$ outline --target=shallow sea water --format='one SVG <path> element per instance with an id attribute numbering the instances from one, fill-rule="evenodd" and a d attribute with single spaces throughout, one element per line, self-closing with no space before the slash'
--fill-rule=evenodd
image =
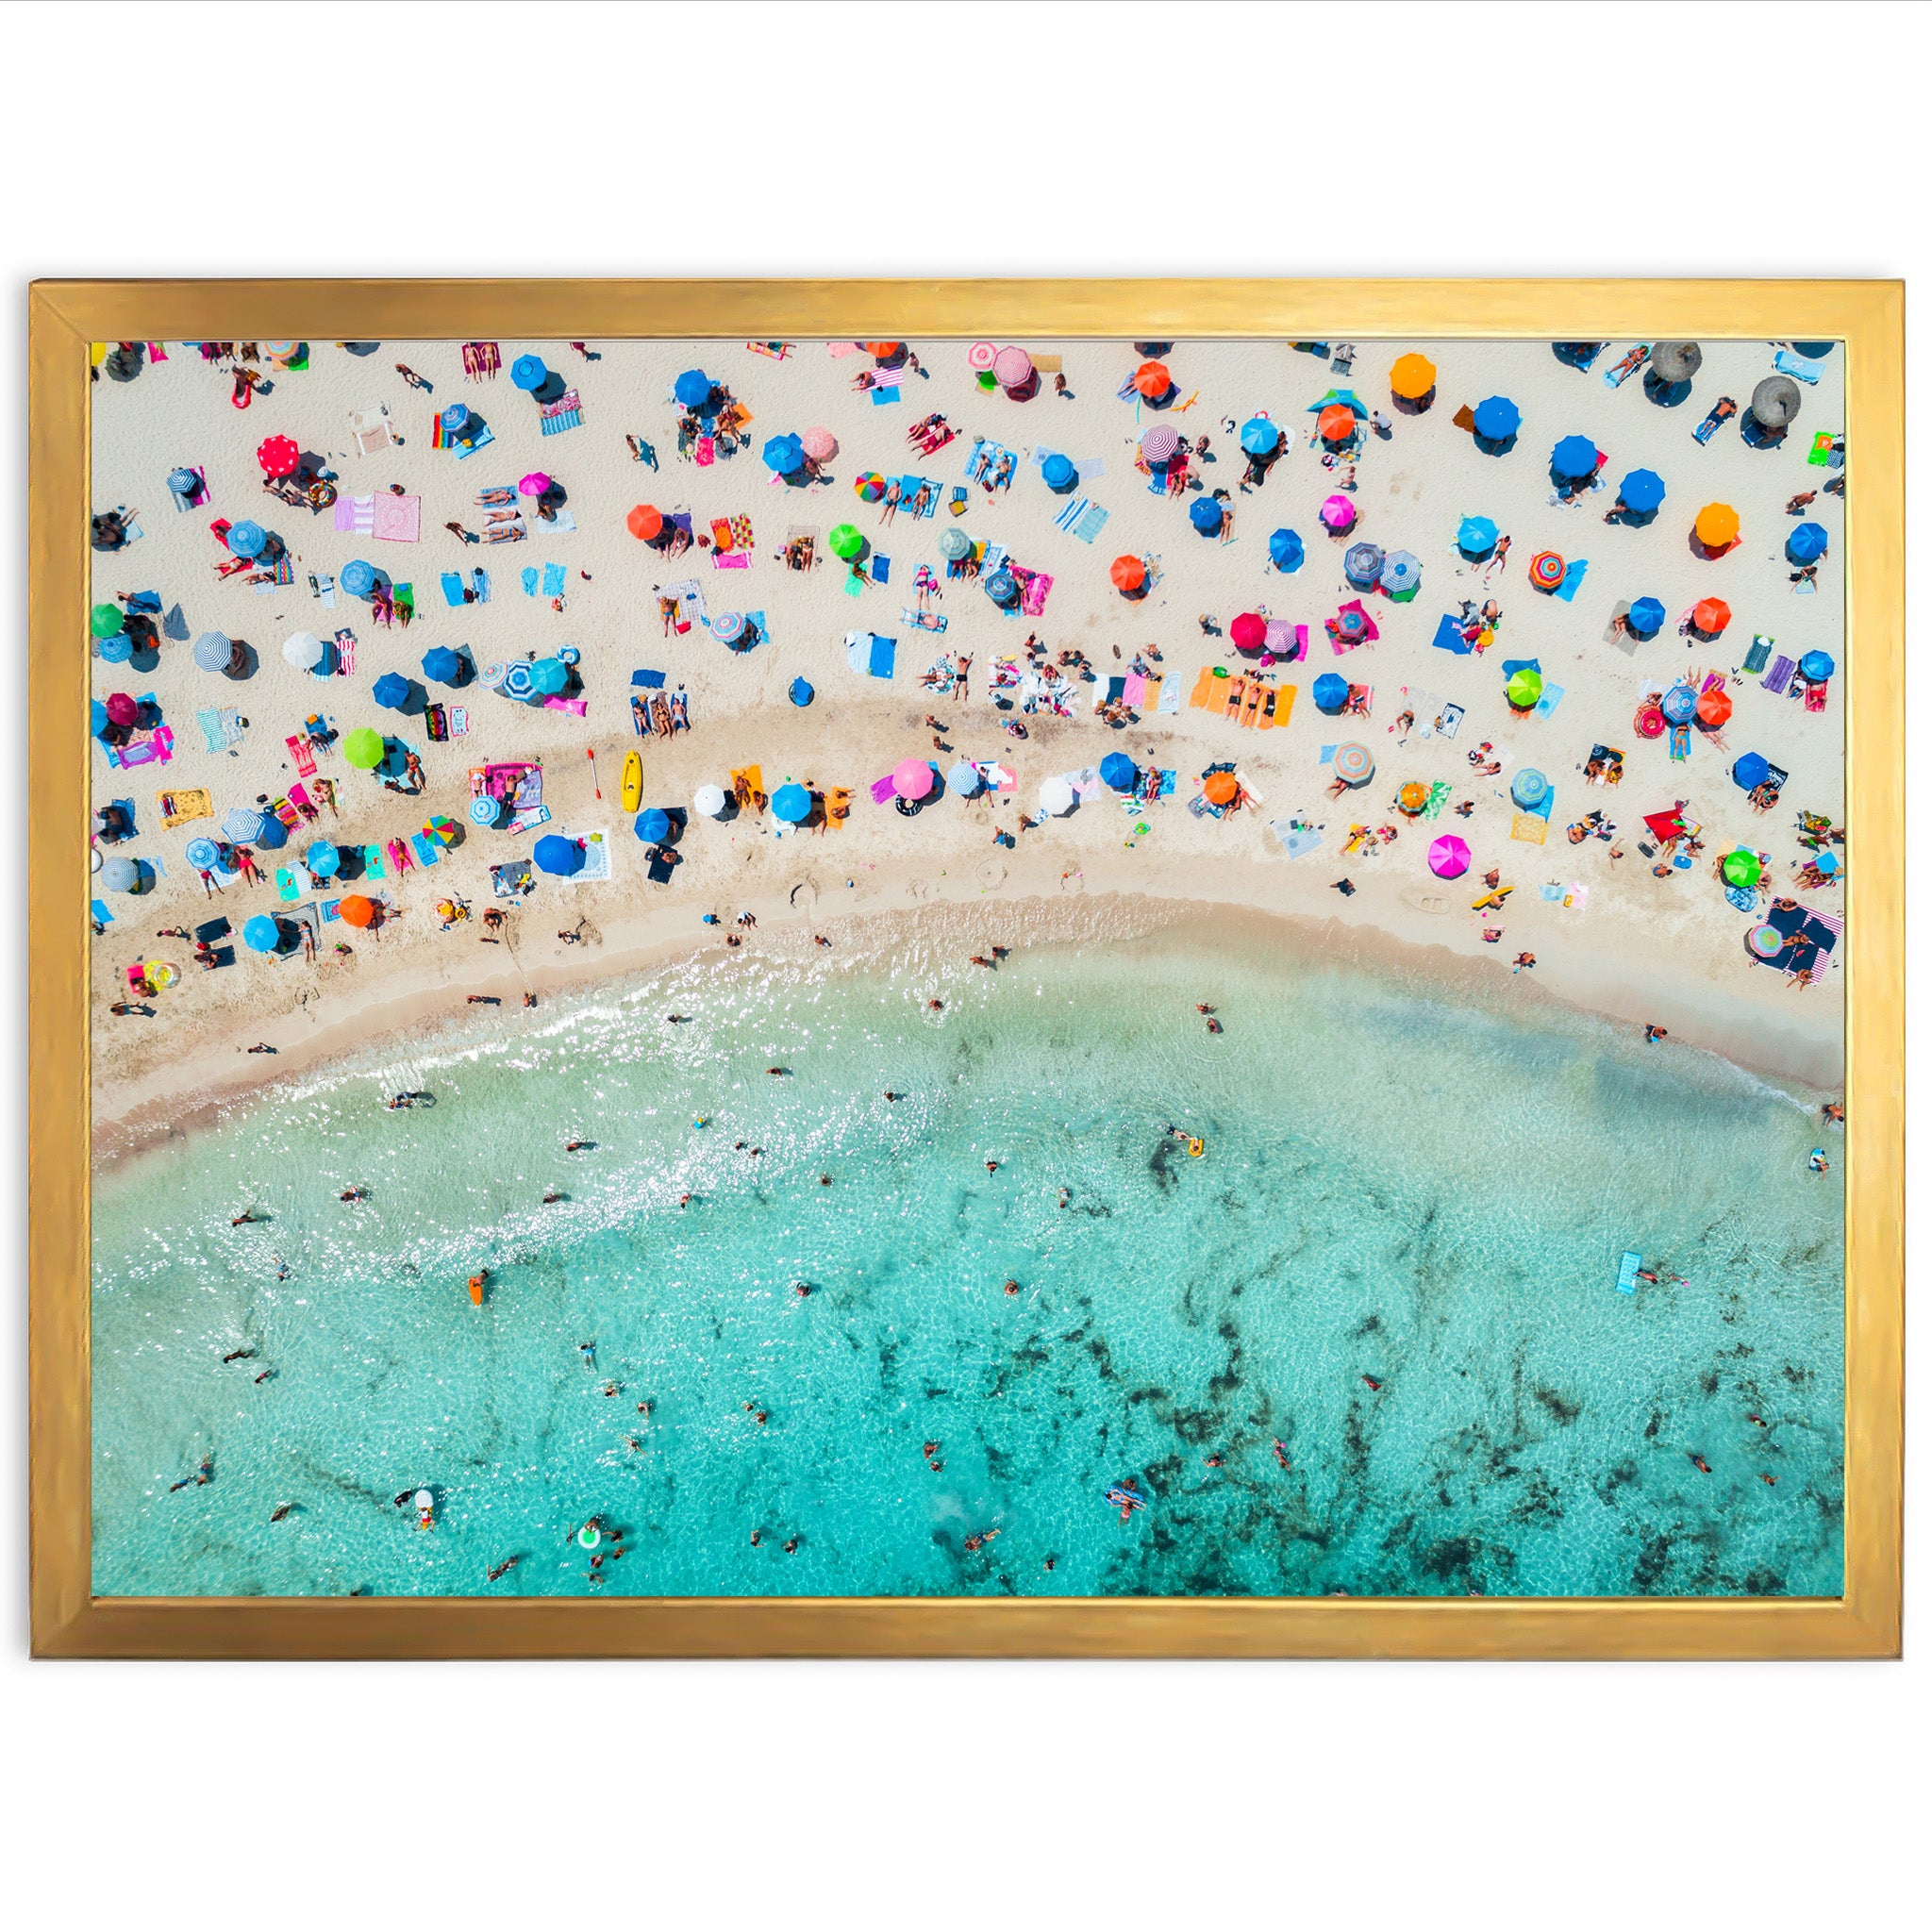
<path id="1" fill-rule="evenodd" d="M 1842 1576 L 1842 1193 L 1807 1171 L 1817 1097 L 1571 1014 L 1502 1014 L 1382 974 L 1272 949 L 1168 937 L 1101 948 L 1027 948 L 990 973 L 917 943 L 889 971 L 740 958 L 675 966 L 301 1076 L 104 1176 L 95 1190 L 94 1585 L 100 1593 L 1170 1594 L 1839 1594 Z M 1688 1277 L 1687 1286 L 1613 1291 L 1624 1246 Z M 597 1584 L 571 1532 L 594 1514 L 624 1538 Z M 426 1484 L 438 1499 L 429 1531 L 391 1498 Z M 1150 1505 L 1123 1523 L 1103 1492 L 1126 1478 Z M 426 1088 L 436 1107 L 391 1114 L 385 1094 Z M 1162 1131 L 1173 1123 L 1205 1140 L 1199 1159 Z M 487 1263 L 488 1300 L 473 1307 L 465 1278 Z M 1208 1036 L 1196 999 L 1214 999 L 1226 1031 Z"/>

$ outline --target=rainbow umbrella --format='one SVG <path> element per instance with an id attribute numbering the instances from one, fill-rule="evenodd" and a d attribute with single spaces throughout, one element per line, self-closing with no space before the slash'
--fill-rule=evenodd
<path id="1" fill-rule="evenodd" d="M 1366 783 L 1374 774 L 1374 762 L 1368 747 L 1358 742 L 1352 741 L 1336 746 L 1333 762 L 1337 775 L 1353 787 Z"/>
<path id="2" fill-rule="evenodd" d="M 1544 591 L 1553 591 L 1563 583 L 1566 569 L 1565 560 L 1559 554 L 1550 551 L 1542 551 L 1532 557 L 1528 569 L 1529 579 L 1534 587 Z"/>
<path id="3" fill-rule="evenodd" d="M 292 474 L 299 465 L 301 453 L 298 443 L 283 434 L 267 438 L 258 448 L 258 460 L 264 472 L 271 477 L 281 477 Z"/>
<path id="4" fill-rule="evenodd" d="M 1435 840 L 1428 850 L 1427 862 L 1432 873 L 1439 877 L 1454 879 L 1468 871 L 1471 857 L 1470 850 L 1464 840 L 1455 834 L 1444 834 Z"/>
<path id="5" fill-rule="evenodd" d="M 1754 956 L 1762 960 L 1775 959 L 1783 949 L 1785 937 L 1775 926 L 1766 924 L 1754 927 L 1747 936 L 1747 946 Z"/>
<path id="6" fill-rule="evenodd" d="M 855 479 L 855 491 L 861 499 L 869 503 L 877 502 L 883 497 L 886 488 L 886 481 L 882 475 L 874 472 L 862 475 Z"/>
<path id="7" fill-rule="evenodd" d="M 925 798 L 932 790 L 933 780 L 932 767 L 926 759 L 916 758 L 908 758 L 895 766 L 891 775 L 892 790 L 897 796 L 913 801 Z"/>

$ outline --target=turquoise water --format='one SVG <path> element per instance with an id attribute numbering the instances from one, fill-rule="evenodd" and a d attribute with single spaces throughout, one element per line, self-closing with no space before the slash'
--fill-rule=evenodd
<path id="1" fill-rule="evenodd" d="M 1369 973 L 1234 941 L 1017 951 L 991 973 L 914 943 L 890 972 L 733 956 L 489 1017 L 294 1081 L 107 1175 L 95 1191 L 94 1585 L 101 1593 L 1840 1593 L 1842 1574 L 1842 1192 L 1806 1171 L 1817 1099 L 1574 1016 L 1504 1016 Z M 1688 1277 L 1688 1286 L 1613 1291 L 1625 1245 Z M 569 1534 L 592 1514 L 623 1532 L 624 1556 L 593 1573 Z M 381 1097 L 403 1086 L 434 1091 L 434 1110 L 388 1113 Z M 1150 1504 L 1124 1524 L 1103 1491 L 1126 1478 Z M 431 1530 L 391 1498 L 426 1484 L 437 1497 Z M 1161 1131 L 1173 1122 L 1206 1139 L 1198 1160 Z M 481 1309 L 464 1289 L 479 1263 L 493 1271 Z M 1195 1000 L 1215 1001 L 1226 1031 L 1208 1036 Z"/>

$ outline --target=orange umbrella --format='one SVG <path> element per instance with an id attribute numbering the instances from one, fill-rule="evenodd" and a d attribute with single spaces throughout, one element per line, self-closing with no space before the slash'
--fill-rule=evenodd
<path id="1" fill-rule="evenodd" d="M 1124 593 L 1139 590 L 1146 581 L 1145 564 L 1137 557 L 1123 555 L 1115 558 L 1110 568 L 1110 576 L 1115 586 Z"/>
<path id="2" fill-rule="evenodd" d="M 632 535 L 640 540 L 648 541 L 658 536 L 663 526 L 663 514 L 652 506 L 640 505 L 633 508 L 626 515 L 626 525 Z"/>
<path id="3" fill-rule="evenodd" d="M 1150 359 L 1139 366 L 1134 376 L 1134 386 L 1141 396 L 1150 400 L 1157 400 L 1167 393 L 1174 387 L 1170 373 L 1165 364 Z"/>
<path id="4" fill-rule="evenodd" d="M 1692 625 L 1696 630 L 1707 637 L 1715 637 L 1728 625 L 1732 614 L 1727 603 L 1716 598 L 1704 598 L 1696 604 L 1692 612 Z"/>
<path id="5" fill-rule="evenodd" d="M 1205 795 L 1210 804 L 1224 805 L 1232 803 L 1237 795 L 1239 788 L 1236 780 L 1230 773 L 1220 772 L 1209 774 L 1205 783 Z"/>
<path id="6" fill-rule="evenodd" d="M 1351 408 L 1344 405 L 1337 404 L 1324 408 L 1318 417 L 1318 432 L 1324 441 L 1341 443 L 1349 440 L 1355 435 L 1356 419 Z"/>
<path id="7" fill-rule="evenodd" d="M 1720 689 L 1703 692 L 1697 701 L 1696 715 L 1699 723 L 1707 729 L 1720 729 L 1732 715 L 1733 704 L 1728 694 Z"/>
<path id="8" fill-rule="evenodd" d="M 1699 541 L 1707 549 L 1720 550 L 1726 548 L 1739 536 L 1740 523 L 1737 511 L 1728 504 L 1711 503 L 1702 508 L 1695 519 L 1694 531 Z"/>
<path id="9" fill-rule="evenodd" d="M 1428 803 L 1429 788 L 1419 781 L 1410 781 L 1404 784 L 1399 792 L 1397 802 L 1398 808 L 1407 815 L 1413 816 L 1421 813 Z"/>
<path id="10" fill-rule="evenodd" d="M 379 908 L 375 902 L 361 894 L 351 894 L 341 899 L 338 909 L 342 920 L 353 926 L 362 929 L 371 926 L 378 917 Z"/>
<path id="11" fill-rule="evenodd" d="M 1395 395 L 1406 400 L 1416 400 L 1430 392 L 1436 385 L 1437 374 L 1435 365 L 1424 356 L 1410 352 L 1397 358 L 1391 371 L 1391 388 Z"/>
<path id="12" fill-rule="evenodd" d="M 887 359 L 897 354 L 903 346 L 899 341 L 866 341 L 862 345 L 866 352 L 881 359 Z"/>

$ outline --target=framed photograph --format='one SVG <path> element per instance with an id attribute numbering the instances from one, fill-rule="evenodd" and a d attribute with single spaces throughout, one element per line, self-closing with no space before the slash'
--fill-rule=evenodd
<path id="1" fill-rule="evenodd" d="M 32 291 L 32 1491 L 34 1646 L 43 1655 L 1889 1656 L 1898 1647 L 1902 1403 L 1902 290 L 1893 283 L 95 283 Z"/>

